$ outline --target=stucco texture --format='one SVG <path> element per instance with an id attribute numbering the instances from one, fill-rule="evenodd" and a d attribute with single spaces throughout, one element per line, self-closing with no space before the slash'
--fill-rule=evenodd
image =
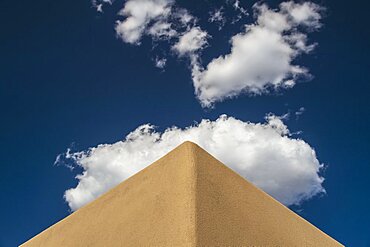
<path id="1" fill-rule="evenodd" d="M 22 245 L 23 247 L 66 246 L 70 247 L 79 246 L 189 246 L 303 246 L 342 246 L 342 245 L 287 208 L 228 168 L 194 143 L 186 142 L 181 145 L 145 169 L 125 181 L 99 198 L 47 229 Z"/>

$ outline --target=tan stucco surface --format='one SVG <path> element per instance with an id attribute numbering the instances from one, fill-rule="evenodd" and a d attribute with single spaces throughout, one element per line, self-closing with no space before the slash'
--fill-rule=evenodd
<path id="1" fill-rule="evenodd" d="M 249 246 L 343 246 L 337 242 L 225 166 L 195 144 L 189 142 L 185 142 L 162 158 L 97 199 L 44 231 L 21 246 L 29 247 L 40 246 L 111 246 Z"/>

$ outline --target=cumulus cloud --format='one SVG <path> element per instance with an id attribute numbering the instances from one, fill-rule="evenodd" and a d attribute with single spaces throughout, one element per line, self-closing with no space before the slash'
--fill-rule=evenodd
<path id="1" fill-rule="evenodd" d="M 208 35 L 207 32 L 203 31 L 198 27 L 194 27 L 187 31 L 181 36 L 180 37 L 178 41 L 172 48 L 174 50 L 178 53 L 179 56 L 182 56 L 194 54 L 201 49 L 207 44 L 207 39 Z"/>
<path id="2" fill-rule="evenodd" d="M 193 26 L 196 20 L 187 10 L 176 6 L 173 0 L 128 0 L 125 4 L 123 8 L 119 11 L 119 15 L 123 17 L 123 20 L 117 20 L 115 28 L 117 36 L 127 43 L 139 45 L 143 36 L 146 35 L 150 36 L 154 40 L 170 40 L 173 38 L 178 38 L 184 31 L 183 29 L 188 30 Z"/>
<path id="3" fill-rule="evenodd" d="M 289 88 L 294 86 L 299 78 L 306 78 L 310 76 L 307 69 L 298 65 L 294 64 L 294 59 L 301 54 L 311 52 L 316 44 L 307 44 L 307 36 L 303 31 L 313 31 L 320 27 L 320 21 L 321 17 L 320 12 L 323 9 L 318 5 L 310 2 L 300 3 L 289 2 L 280 3 L 280 11 L 271 9 L 265 4 L 254 4 L 254 11 L 256 19 L 256 24 L 247 25 L 244 31 L 235 35 L 231 39 L 231 53 L 214 59 L 204 68 L 198 64 L 193 68 L 193 80 L 195 88 L 195 92 L 202 105 L 206 107 L 212 106 L 215 102 L 239 95 L 240 93 L 245 92 L 253 95 L 267 93 L 272 89 Z"/>
<path id="4" fill-rule="evenodd" d="M 123 21 L 117 20 L 115 29 L 118 36 L 125 42 L 133 44 L 139 44 L 142 36 L 147 29 L 149 24 L 154 21 L 161 21 L 167 17 L 170 14 L 173 1 L 169 0 L 128 0 L 125 4 L 123 9 L 118 13 L 125 18 Z M 163 33 L 167 28 L 165 22 L 161 26 L 156 29 Z"/>
<path id="5" fill-rule="evenodd" d="M 180 57 L 189 57 L 193 65 L 199 59 L 199 51 L 203 49 L 207 44 L 208 33 L 200 28 L 197 24 L 198 20 L 185 9 L 176 6 L 174 0 L 129 0 L 124 5 L 123 9 L 119 11 L 119 15 L 123 16 L 123 20 L 117 20 L 115 29 L 117 36 L 121 38 L 124 42 L 137 45 L 140 45 L 143 36 L 147 35 L 154 41 L 168 41 L 172 50 Z M 161 67 L 162 63 L 156 63 L 156 67 Z"/>
<path id="6" fill-rule="evenodd" d="M 77 175 L 78 185 L 65 192 L 65 199 L 73 211 L 93 200 L 108 190 L 144 168 L 186 140 L 195 142 L 238 173 L 286 205 L 294 205 L 326 191 L 322 186 L 323 178 L 318 174 L 323 166 L 318 160 L 314 149 L 303 140 L 292 138 L 288 128 L 281 118 L 270 114 L 266 118 L 266 123 L 256 123 L 246 122 L 224 115 L 213 121 L 204 119 L 198 124 L 183 129 L 175 127 L 168 128 L 163 132 L 157 132 L 153 126 L 149 124 L 142 125 L 126 136 L 124 140 L 111 144 L 102 144 L 80 152 L 72 152 L 68 150 L 66 154 L 58 156 L 57 163 L 63 158 L 73 162 L 83 169 L 82 173 Z"/>

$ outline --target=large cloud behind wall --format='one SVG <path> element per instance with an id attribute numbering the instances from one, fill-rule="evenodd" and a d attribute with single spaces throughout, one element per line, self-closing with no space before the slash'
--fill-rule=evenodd
<path id="1" fill-rule="evenodd" d="M 294 138 L 290 134 L 288 128 L 281 118 L 272 115 L 266 116 L 266 123 L 258 123 L 244 122 L 234 118 L 223 115 L 214 121 L 204 119 L 198 124 L 183 129 L 175 127 L 169 128 L 162 132 L 157 132 L 153 126 L 149 124 L 142 125 L 127 135 L 125 139 L 112 144 L 102 144 L 84 151 L 74 153 L 69 150 L 64 154 L 59 156 L 56 162 L 60 162 L 63 157 L 81 167 L 84 171 L 77 176 L 78 184 L 75 188 L 68 189 L 65 193 L 65 199 L 73 212 L 147 166 L 186 140 L 195 142 L 229 167 L 287 206 L 299 203 L 325 191 L 322 185 L 324 179 L 319 174 L 323 166 L 318 160 L 314 149 L 303 140 Z"/>

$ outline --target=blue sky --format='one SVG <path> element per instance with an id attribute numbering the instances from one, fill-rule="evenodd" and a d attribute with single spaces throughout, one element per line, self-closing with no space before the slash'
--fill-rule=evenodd
<path id="1" fill-rule="evenodd" d="M 368 210 L 370 191 L 368 176 L 370 169 L 368 157 L 369 149 L 369 89 L 368 60 L 370 33 L 367 24 L 367 4 L 359 1 L 327 1 L 315 2 L 326 9 L 320 11 L 322 26 L 316 30 L 298 29 L 308 37 L 307 44 L 317 43 L 316 47 L 306 55 L 302 51 L 291 63 L 307 68 L 312 77 L 297 78 L 294 87 L 282 88 L 258 95 L 236 92 L 237 96 L 214 102 L 211 107 L 203 107 L 194 92 L 191 57 L 206 70 L 206 65 L 221 55 L 229 54 L 232 46 L 231 37 L 245 32 L 244 25 L 255 22 L 251 1 L 241 1 L 239 5 L 248 11 L 248 16 L 224 1 L 177 1 L 172 5 L 173 9 L 185 9 L 198 20 L 192 27 L 198 27 L 209 35 L 203 47 L 183 54 L 171 48 L 186 31 L 186 27 L 178 28 L 179 35 L 170 40 L 153 40 L 148 34 L 140 38 L 140 44 L 131 44 L 118 36 L 114 28 L 117 20 L 125 21 L 125 16 L 118 17 L 116 13 L 124 7 L 125 1 L 117 0 L 112 5 L 103 4 L 103 13 L 98 13 L 89 1 L 42 1 L 3 1 L 0 12 L 2 27 L 0 43 L 0 107 L 1 111 L 0 134 L 1 209 L 0 214 L 0 246 L 14 246 L 23 242 L 69 214 L 71 209 L 63 197 L 66 190 L 77 186 L 78 182 L 74 177 L 84 170 L 77 165 L 85 159 L 68 159 L 64 153 L 69 148 L 76 153 L 104 143 L 113 144 L 121 140 L 142 124 L 151 123 L 161 132 L 172 126 L 184 128 L 204 119 L 215 121 L 224 113 L 248 127 L 250 123 L 262 123 L 269 130 L 271 126 L 265 121 L 266 114 L 273 113 L 279 124 L 288 127 L 291 134 L 282 134 L 295 149 L 297 137 L 316 151 L 315 157 L 324 167 L 316 175 L 326 179 L 321 185 L 327 193 L 315 193 L 291 208 L 346 246 L 370 246 L 370 217 Z M 222 7 L 226 23 L 220 31 L 218 25 L 209 21 L 209 12 Z M 225 153 L 227 149 L 216 141 L 214 152 L 220 155 L 219 159 L 231 160 Z M 171 139 L 155 149 L 162 152 L 176 143 Z M 166 66 L 162 69 L 155 67 L 155 58 L 166 58 Z M 266 1 L 270 9 L 279 9 L 279 1 Z M 288 171 L 287 181 L 295 183 L 295 174 Z M 302 192 L 310 194 L 312 187 L 303 185 Z M 60 153 L 63 161 L 54 166 L 54 161 Z M 243 73 L 252 63 L 231 74 Z M 242 13 L 240 20 L 234 24 L 230 22 Z M 285 176 L 270 173 L 284 182 Z M 200 79 L 203 86 L 214 81 Z M 268 133 L 258 131 L 252 127 L 251 133 Z M 289 189 L 275 192 L 293 193 Z M 72 171 L 64 165 L 74 165 Z M 262 77 L 270 71 L 262 70 Z M 296 115 L 303 106 L 302 115 Z M 248 62 L 258 60 L 253 56 Z M 307 162 L 310 168 L 315 163 Z M 289 117 L 278 117 L 288 113 Z"/>

